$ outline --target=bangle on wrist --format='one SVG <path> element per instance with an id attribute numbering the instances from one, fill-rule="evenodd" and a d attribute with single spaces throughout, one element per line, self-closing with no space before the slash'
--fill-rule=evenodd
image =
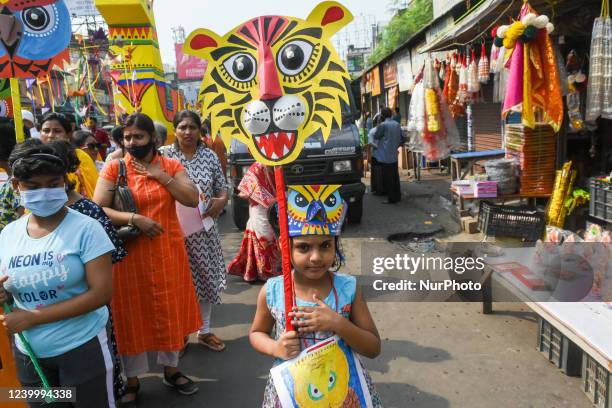
<path id="1" fill-rule="evenodd" d="M 174 180 L 174 178 L 170 177 L 168 181 L 165 183 L 164 184 L 165 187 L 172 183 Z"/>
<path id="2" fill-rule="evenodd" d="M 134 219 L 135 215 L 136 215 L 135 213 L 131 213 L 130 217 L 129 218 L 128 223 L 127 225 L 131 227 L 135 225 L 133 223 Z"/>

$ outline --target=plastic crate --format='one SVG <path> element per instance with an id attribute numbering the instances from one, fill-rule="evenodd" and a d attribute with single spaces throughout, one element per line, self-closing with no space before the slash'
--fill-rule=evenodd
<path id="1" fill-rule="evenodd" d="M 610 372 L 603 366 L 598 363 L 591 357 L 587 354 L 583 353 L 582 375 L 583 383 L 583 390 L 594 405 L 599 408 L 612 408 L 612 405 L 610 401 L 610 390 L 611 380 Z"/>
<path id="2" fill-rule="evenodd" d="M 594 178 L 589 179 L 590 195 L 590 208 L 589 215 L 598 219 L 605 221 L 612 222 L 612 183 Z"/>
<path id="3" fill-rule="evenodd" d="M 536 211 L 526 206 L 510 206 L 498 205 L 485 201 L 481 201 L 480 204 L 478 218 L 478 227 L 481 232 L 488 236 L 518 238 L 522 239 L 523 241 L 534 242 L 541 238 L 544 232 L 545 224 L 545 216 L 543 212 Z"/>
<path id="4" fill-rule="evenodd" d="M 540 317 L 539 320 L 538 350 L 552 363 L 563 372 L 567 375 L 572 376 L 580 376 L 582 369 L 582 350 L 548 322 Z"/>

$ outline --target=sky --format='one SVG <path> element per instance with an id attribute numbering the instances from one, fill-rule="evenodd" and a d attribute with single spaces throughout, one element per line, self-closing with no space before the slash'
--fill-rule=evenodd
<path id="1" fill-rule="evenodd" d="M 178 0 L 155 0 L 154 9 L 160 46 L 163 62 L 168 64 L 175 65 L 174 49 L 172 31 L 173 27 L 183 26 L 187 37 L 192 30 L 199 28 L 209 28 L 221 36 L 239 24 L 253 17 L 274 14 L 306 18 L 310 11 L 322 0 Z M 389 19 L 387 9 L 388 0 L 342 0 L 341 3 L 355 15 L 373 16 L 377 21 L 385 21 Z"/>

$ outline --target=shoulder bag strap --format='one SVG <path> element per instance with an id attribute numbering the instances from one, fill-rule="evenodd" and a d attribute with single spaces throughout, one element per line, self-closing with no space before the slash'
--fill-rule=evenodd
<path id="1" fill-rule="evenodd" d="M 127 171 L 126 164 L 124 160 L 125 159 L 119 159 L 119 170 L 116 184 L 123 187 L 127 186 Z"/>

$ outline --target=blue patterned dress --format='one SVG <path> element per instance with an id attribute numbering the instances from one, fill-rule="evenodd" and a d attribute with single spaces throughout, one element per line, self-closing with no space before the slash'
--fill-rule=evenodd
<path id="1" fill-rule="evenodd" d="M 350 319 L 351 307 L 356 295 L 357 284 L 355 277 L 349 275 L 330 272 L 333 278 L 333 285 L 337 293 L 338 304 L 336 304 L 336 298 L 333 289 L 323 302 L 331 308 L 337 311 L 345 318 Z M 266 283 L 266 302 L 275 322 L 271 335 L 273 339 L 277 340 L 285 330 L 285 316 L 283 275 L 269 279 Z M 264 393 L 262 408 L 282 408 L 270 374 Z M 301 341 L 302 350 L 328 338 L 333 336 L 334 332 L 316 332 Z M 382 408 L 382 403 L 373 385 L 370 375 L 364 367 L 364 375 L 372 400 L 373 408 Z M 296 298 L 296 306 L 315 307 L 315 303 Z M 280 359 L 274 360 L 274 367 L 284 361 Z"/>

